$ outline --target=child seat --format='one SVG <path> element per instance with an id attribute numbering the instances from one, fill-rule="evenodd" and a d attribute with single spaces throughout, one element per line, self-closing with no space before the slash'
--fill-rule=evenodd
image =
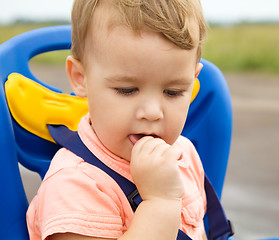
<path id="1" fill-rule="evenodd" d="M 45 122 L 38 122 L 37 118 L 43 112 L 31 111 L 33 103 L 37 101 L 18 101 L 18 97 L 27 95 L 35 96 L 34 91 L 40 91 L 49 96 L 48 102 L 58 105 L 58 111 L 51 111 L 49 115 L 55 115 L 55 120 L 62 124 L 61 120 L 58 116 L 66 117 L 66 126 L 76 128 L 75 122 L 79 119 L 71 120 L 71 115 L 59 114 L 59 110 L 67 108 L 67 103 L 72 106 L 83 106 L 80 116 L 87 111 L 86 105 L 82 99 L 72 99 L 78 97 L 59 95 L 60 90 L 44 83 L 34 76 L 29 68 L 29 60 L 36 55 L 49 51 L 69 49 L 71 45 L 71 26 L 55 26 L 34 30 L 17 36 L 0 45 L 0 126 L 1 130 L 0 139 L 0 187 L 1 191 L 0 208 L 1 213 L 0 224 L 1 228 L 0 239 L 28 240 L 25 216 L 28 205 L 19 170 L 18 163 L 31 170 L 37 172 L 43 179 L 51 160 L 58 147 L 48 135 L 45 129 Z M 216 66 L 202 58 L 203 68 L 199 76 L 199 83 L 195 87 L 197 95 L 191 104 L 188 115 L 187 121 L 182 133 L 193 142 L 201 158 L 207 175 L 220 199 L 222 191 L 229 154 L 232 129 L 232 109 L 229 91 L 222 73 Z M 27 120 L 21 120 L 21 115 L 17 116 L 18 111 L 27 116 Z M 13 101 L 21 104 L 14 110 Z M 43 116 L 48 116 L 48 108 L 46 108 Z M 15 72 L 22 75 L 14 74 L 10 76 L 10 74 Z M 47 89 L 41 90 L 40 85 Z M 26 90 L 31 89 L 31 94 Z M 10 98 L 15 99 L 10 103 Z M 7 85 L 6 83 L 9 75 L 9 79 Z M 17 84 L 13 85 L 17 80 Z"/>

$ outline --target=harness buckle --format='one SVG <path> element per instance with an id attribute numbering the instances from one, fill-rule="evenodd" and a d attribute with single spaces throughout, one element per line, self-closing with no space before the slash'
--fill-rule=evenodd
<path id="1" fill-rule="evenodd" d="M 138 190 L 136 188 L 134 191 L 127 196 L 127 198 L 133 211 L 135 212 L 138 206 L 138 204 L 136 204 L 134 200 L 139 194 Z"/>
<path id="2" fill-rule="evenodd" d="M 228 226 L 229 227 L 228 231 L 227 231 L 221 235 L 217 236 L 212 236 L 210 229 L 209 232 L 209 240 L 227 240 L 229 236 L 230 237 L 233 236 L 235 232 L 234 233 L 233 226 L 230 220 L 227 220 Z"/>
<path id="3" fill-rule="evenodd" d="M 229 220 L 228 221 L 228 222 L 230 230 L 230 237 L 234 235 L 235 234 L 232 222 Z"/>

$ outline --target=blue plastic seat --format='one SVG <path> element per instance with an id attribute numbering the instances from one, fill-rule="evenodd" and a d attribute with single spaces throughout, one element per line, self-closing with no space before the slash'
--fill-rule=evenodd
<path id="1" fill-rule="evenodd" d="M 43 178 L 47 170 L 52 157 L 58 148 L 55 144 L 39 137 L 29 132 L 18 124 L 11 115 L 6 98 L 4 85 L 9 74 L 17 72 L 54 91 L 59 92 L 59 90 L 42 82 L 33 75 L 29 68 L 29 60 L 36 55 L 46 52 L 56 50 L 69 49 L 71 45 L 71 37 L 70 26 L 56 26 L 31 31 L 17 36 L 0 45 L 0 154 L 0 188 L 2 192 L 0 200 L 0 212 L 1 216 L 0 221 L 0 239 L 5 239 L 28 240 L 28 234 L 26 226 L 25 216 L 28 205 L 19 170 L 18 162 L 27 168 L 40 174 L 41 178 Z M 206 60 L 201 60 L 204 66 L 199 76 L 200 85 L 200 89 L 197 96 L 190 106 L 187 121 L 182 134 L 189 138 L 195 145 L 203 163 L 205 170 L 215 189 L 219 197 L 221 196 L 226 171 L 230 148 L 232 129 L 232 109 L 231 105 L 230 94 L 223 75 L 219 69 L 214 65 Z"/>
<path id="2" fill-rule="evenodd" d="M 29 169 L 38 172 L 42 178 L 48 168 L 52 156 L 57 149 L 56 145 L 27 132 L 16 123 L 10 114 L 7 103 L 5 93 L 4 84 L 9 74 L 13 72 L 17 72 L 46 86 L 33 75 L 29 68 L 29 60 L 36 55 L 44 52 L 62 49 L 68 49 L 71 45 L 71 39 L 70 26 L 58 26 L 60 27 L 45 28 L 32 31 L 19 35 L 0 45 L 0 146 L 0 188 L 2 192 L 0 200 L 0 223 L 1 227 L 0 234 L 0 239 L 19 240 L 28 239 L 25 216 L 28 205 L 19 170 L 18 162 Z M 55 91 L 59 90 L 49 87 Z"/>

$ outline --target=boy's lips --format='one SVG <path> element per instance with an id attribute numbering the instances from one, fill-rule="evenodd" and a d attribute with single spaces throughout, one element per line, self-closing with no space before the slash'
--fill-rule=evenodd
<path id="1" fill-rule="evenodd" d="M 151 136 L 155 138 L 159 138 L 159 136 L 152 134 L 130 134 L 129 137 L 130 141 L 134 144 L 139 140 L 144 137 L 147 136 Z"/>

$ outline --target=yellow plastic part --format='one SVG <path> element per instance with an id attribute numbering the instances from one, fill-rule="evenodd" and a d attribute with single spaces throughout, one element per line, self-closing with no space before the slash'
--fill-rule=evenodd
<path id="1" fill-rule="evenodd" d="M 88 109 L 86 98 L 82 98 L 66 94 L 54 92 L 31 80 L 17 73 L 11 73 L 9 76 L 5 84 L 6 96 L 9 108 L 12 115 L 18 124 L 28 131 L 44 139 L 54 142 L 47 128 L 47 124 L 61 124 L 66 126 L 71 130 L 76 131 L 81 117 L 86 116 Z M 198 79 L 195 79 L 191 102 L 196 98 L 200 88 L 200 84 Z"/>
<path id="2" fill-rule="evenodd" d="M 86 98 L 82 98 L 66 94 L 54 92 L 43 86 L 17 73 L 11 73 L 9 76 L 5 84 L 6 96 L 10 111 L 17 123 L 30 132 L 44 139 L 54 142 L 47 128 L 47 124 L 61 124 L 66 126 L 70 129 L 76 131 L 80 118 L 86 115 L 88 111 L 88 108 Z"/>
<path id="3" fill-rule="evenodd" d="M 196 78 L 194 82 L 194 85 L 192 94 L 191 99 L 191 103 L 192 103 L 198 94 L 198 93 L 200 89 L 200 83 L 198 79 Z"/>

